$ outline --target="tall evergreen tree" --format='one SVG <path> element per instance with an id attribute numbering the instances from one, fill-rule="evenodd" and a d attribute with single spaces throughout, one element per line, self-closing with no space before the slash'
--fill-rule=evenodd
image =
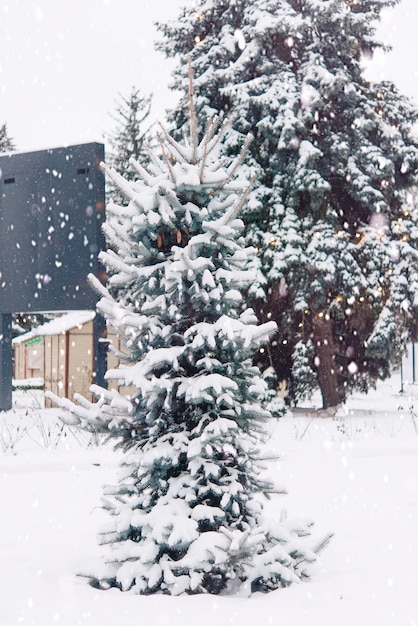
<path id="1" fill-rule="evenodd" d="M 254 137 L 245 169 L 256 175 L 258 183 L 244 213 L 247 241 L 258 247 L 261 277 L 252 287 L 253 304 L 262 320 L 275 319 L 280 331 L 272 340 L 268 353 L 279 380 L 288 380 L 291 399 L 295 402 L 320 387 L 325 408 L 342 402 L 353 389 L 367 390 L 377 379 L 387 377 L 409 340 L 417 335 L 417 261 L 418 235 L 416 210 L 405 202 L 405 191 L 417 182 L 418 146 L 411 128 L 418 118 L 417 108 L 389 82 L 372 83 L 363 76 L 363 59 L 382 46 L 375 38 L 375 28 L 381 9 L 394 6 L 399 0 L 199 0 L 191 7 L 183 10 L 178 20 L 159 27 L 164 37 L 158 46 L 169 56 L 178 55 L 179 64 L 174 76 L 174 88 L 185 91 L 184 59 L 190 55 L 198 92 L 196 108 L 199 116 L 213 110 L 227 115 L 234 127 L 226 142 L 230 154 L 235 154 L 243 135 L 251 131 Z M 173 115 L 177 125 L 184 123 L 184 102 Z"/>
<path id="2" fill-rule="evenodd" d="M 129 161 L 132 157 L 140 163 L 146 158 L 145 152 L 145 140 L 150 129 L 147 121 L 150 113 L 152 96 L 144 96 L 139 89 L 133 86 L 127 98 L 120 94 L 116 104 L 116 110 L 112 117 L 116 125 L 107 138 L 109 148 L 107 152 L 107 162 L 129 181 L 135 180 L 135 171 Z M 109 180 L 109 191 L 112 199 L 116 202 L 124 202 L 125 198 L 118 188 Z"/>
<path id="3" fill-rule="evenodd" d="M 7 125 L 5 122 L 0 128 L 0 153 L 12 151 L 16 149 L 13 139 L 9 135 L 7 129 Z"/>
<path id="4" fill-rule="evenodd" d="M 136 389 L 130 397 L 92 386 L 99 400 L 93 404 L 77 396 L 77 404 L 54 397 L 56 402 L 71 411 L 67 419 L 88 430 L 104 432 L 126 451 L 118 485 L 106 488 L 105 506 L 113 520 L 101 535 L 101 543 L 110 545 L 103 570 L 91 576 L 92 583 L 102 588 L 112 586 L 145 594 L 159 591 L 170 594 L 261 590 L 267 591 L 291 584 L 306 576 L 306 564 L 315 558 L 315 551 L 306 550 L 300 537 L 308 532 L 307 526 L 265 520 L 262 498 L 275 490 L 260 474 L 261 457 L 257 447 L 268 413 L 259 406 L 266 388 L 252 362 L 252 352 L 276 330 L 273 321 L 258 326 L 254 312 L 246 307 L 240 290 L 255 278 L 248 266 L 249 251 L 240 234 L 244 223 L 236 217 L 245 199 L 245 181 L 236 178 L 236 166 L 225 168 L 218 154 L 220 137 L 214 121 L 199 142 L 192 114 L 191 139 L 180 144 L 166 134 L 161 137 L 161 158 L 151 153 L 148 169 L 131 159 L 139 179 L 132 183 L 105 167 L 107 173 L 129 201 L 128 206 L 109 205 L 105 230 L 110 247 L 100 258 L 111 270 L 106 289 L 94 281 L 102 296 L 98 308 L 121 337 L 129 350 L 129 362 L 106 375 Z"/>

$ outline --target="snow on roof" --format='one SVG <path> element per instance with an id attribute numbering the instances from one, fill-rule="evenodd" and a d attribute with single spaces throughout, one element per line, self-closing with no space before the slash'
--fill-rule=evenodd
<path id="1" fill-rule="evenodd" d="M 95 311 L 72 311 L 62 315 L 44 324 L 35 328 L 28 332 L 14 338 L 12 343 L 21 343 L 40 336 L 50 336 L 64 333 L 76 327 L 80 327 L 84 324 L 94 319 L 95 315 Z"/>

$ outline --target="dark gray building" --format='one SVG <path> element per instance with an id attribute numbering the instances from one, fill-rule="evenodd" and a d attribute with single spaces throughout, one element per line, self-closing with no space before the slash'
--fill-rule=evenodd
<path id="1" fill-rule="evenodd" d="M 11 327 L 12 314 L 16 312 L 37 312 L 94 309 L 97 297 L 88 284 L 87 275 L 91 272 L 98 276 L 105 274 L 96 257 L 104 245 L 101 226 L 105 218 L 105 201 L 104 178 L 99 166 L 104 159 L 104 146 L 98 142 L 27 153 L 17 153 L 0 156 L 0 404 L 0 410 L 9 410 L 12 405 L 12 360 Z M 104 329 L 103 319 L 96 315 L 95 344 L 95 381 L 102 382 L 105 364 L 99 349 L 99 338 Z"/>

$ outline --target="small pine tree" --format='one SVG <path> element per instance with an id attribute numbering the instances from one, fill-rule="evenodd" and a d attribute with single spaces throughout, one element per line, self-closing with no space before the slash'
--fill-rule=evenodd
<path id="1" fill-rule="evenodd" d="M 91 403 L 78 396 L 75 404 L 55 397 L 55 402 L 70 411 L 66 420 L 88 430 L 105 433 L 125 451 L 117 486 L 105 488 L 105 507 L 112 519 L 99 538 L 108 550 L 102 570 L 89 576 L 91 583 L 101 588 L 115 587 L 143 594 L 161 592 L 169 594 L 267 591 L 289 585 L 307 575 L 306 565 L 315 559 L 315 551 L 306 550 L 300 537 L 308 533 L 308 525 L 266 520 L 263 516 L 263 498 L 276 490 L 262 476 L 258 446 L 268 412 L 260 407 L 266 389 L 258 369 L 252 365 L 252 353 L 275 332 L 275 322 L 258 325 L 253 311 L 245 306 L 241 290 L 255 278 L 247 266 L 252 250 L 245 248 L 241 233 L 244 224 L 236 217 L 244 201 L 246 182 L 235 178 L 236 163 L 226 170 L 218 154 L 222 130 L 217 132 L 217 122 L 212 122 L 199 142 L 192 109 L 190 140 L 180 144 L 164 133 L 160 138 L 161 158 L 151 153 L 148 169 L 131 159 L 139 179 L 131 183 L 104 165 L 107 174 L 129 200 L 128 206 L 109 205 L 105 232 L 111 249 L 100 256 L 110 270 L 107 288 L 93 282 L 102 295 L 98 308 L 128 347 L 130 361 L 107 373 L 107 378 L 136 389 L 131 396 L 93 386 L 98 401 Z"/>
<path id="2" fill-rule="evenodd" d="M 132 87 L 128 97 L 119 94 L 116 106 L 116 111 L 112 118 L 116 124 L 114 129 L 107 137 L 109 148 L 107 158 L 108 163 L 127 180 L 132 181 L 136 176 L 134 168 L 130 163 L 130 157 L 141 163 L 146 157 L 145 140 L 150 128 L 146 124 L 150 113 L 152 96 L 143 96 L 138 88 Z M 125 202 L 126 198 L 114 183 L 109 180 L 109 190 L 110 196 L 114 202 Z"/>
<path id="3" fill-rule="evenodd" d="M 14 151 L 16 148 L 13 140 L 8 134 L 7 129 L 7 125 L 5 122 L 0 128 L 0 153 L 9 152 Z"/>

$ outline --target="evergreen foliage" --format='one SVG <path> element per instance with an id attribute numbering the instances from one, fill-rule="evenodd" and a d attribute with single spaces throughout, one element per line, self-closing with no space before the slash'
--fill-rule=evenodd
<path id="1" fill-rule="evenodd" d="M 102 571 L 90 575 L 91 583 L 101 588 L 116 587 L 142 594 L 158 592 L 169 594 L 267 591 L 289 585 L 307 576 L 307 564 L 316 558 L 316 553 L 302 546 L 310 524 L 268 520 L 263 515 L 263 498 L 278 491 L 263 476 L 263 462 L 258 447 L 264 431 L 263 423 L 271 415 L 260 406 L 266 390 L 252 359 L 253 352 L 276 330 L 274 321 L 258 325 L 254 312 L 245 305 L 241 290 L 255 279 L 247 261 L 254 251 L 245 247 L 241 234 L 243 223 L 237 216 L 248 194 L 248 183 L 237 177 L 235 164 L 226 168 L 218 152 L 222 131 L 213 120 L 199 142 L 192 109 L 190 139 L 179 144 L 167 134 L 161 135 L 161 157 L 150 152 L 147 170 L 132 158 L 138 179 L 132 183 L 104 165 L 107 174 L 130 201 L 127 206 L 109 204 L 105 228 L 109 249 L 99 257 L 110 270 L 107 288 L 92 279 L 102 296 L 97 307 L 123 340 L 129 354 L 127 362 L 105 376 L 135 390 L 131 396 L 93 386 L 98 401 L 91 403 L 76 395 L 75 403 L 52 396 L 55 402 L 68 410 L 65 420 L 87 430 L 104 433 L 125 451 L 117 486 L 106 487 L 104 505 L 112 519 L 99 538 L 108 547 Z"/>
<path id="2" fill-rule="evenodd" d="M 383 45 L 376 40 L 375 29 L 381 10 L 395 5 L 398 0 L 199 0 L 181 13 L 179 19 L 159 27 L 164 36 L 158 47 L 168 56 L 179 56 L 173 87 L 185 93 L 184 58 L 191 56 L 198 94 L 196 104 L 197 115 L 205 116 L 210 111 L 227 115 L 233 127 L 225 143 L 230 154 L 235 154 L 244 134 L 252 132 L 254 137 L 243 172 L 256 175 L 257 183 L 244 212 L 247 242 L 258 248 L 262 278 L 252 286 L 253 306 L 261 320 L 274 319 L 280 329 L 270 345 L 268 366 L 273 364 L 278 380 L 287 379 L 294 403 L 320 386 L 324 407 L 335 406 L 354 389 L 366 390 L 380 378 L 385 378 L 398 362 L 408 340 L 417 336 L 417 262 L 418 244 L 417 211 L 407 200 L 409 189 L 417 183 L 418 145 L 411 129 L 418 118 L 417 108 L 389 82 L 372 83 L 363 77 L 363 60 Z M 185 100 L 173 114 L 177 126 L 185 123 Z M 304 355 L 304 367 L 300 369 L 295 363 Z"/>
<path id="3" fill-rule="evenodd" d="M 7 124 L 5 122 L 0 128 L 0 153 L 9 152 L 14 151 L 16 148 L 13 140 L 8 134 L 7 128 Z"/>
<path id="4" fill-rule="evenodd" d="M 116 126 L 107 138 L 109 146 L 107 161 L 114 169 L 130 181 L 134 180 L 136 175 L 133 167 L 130 163 L 130 157 L 141 163 L 146 159 L 145 141 L 150 128 L 146 124 L 150 113 L 152 96 L 144 96 L 139 89 L 133 86 L 127 98 L 120 94 L 116 104 L 116 112 L 112 116 Z M 110 196 L 114 202 L 125 202 L 126 198 L 110 180 L 108 183 Z"/>
<path id="5" fill-rule="evenodd" d="M 53 314 L 47 313 L 13 313 L 13 328 L 12 332 L 14 337 L 25 333 L 30 331 L 35 328 L 53 319 Z"/>

